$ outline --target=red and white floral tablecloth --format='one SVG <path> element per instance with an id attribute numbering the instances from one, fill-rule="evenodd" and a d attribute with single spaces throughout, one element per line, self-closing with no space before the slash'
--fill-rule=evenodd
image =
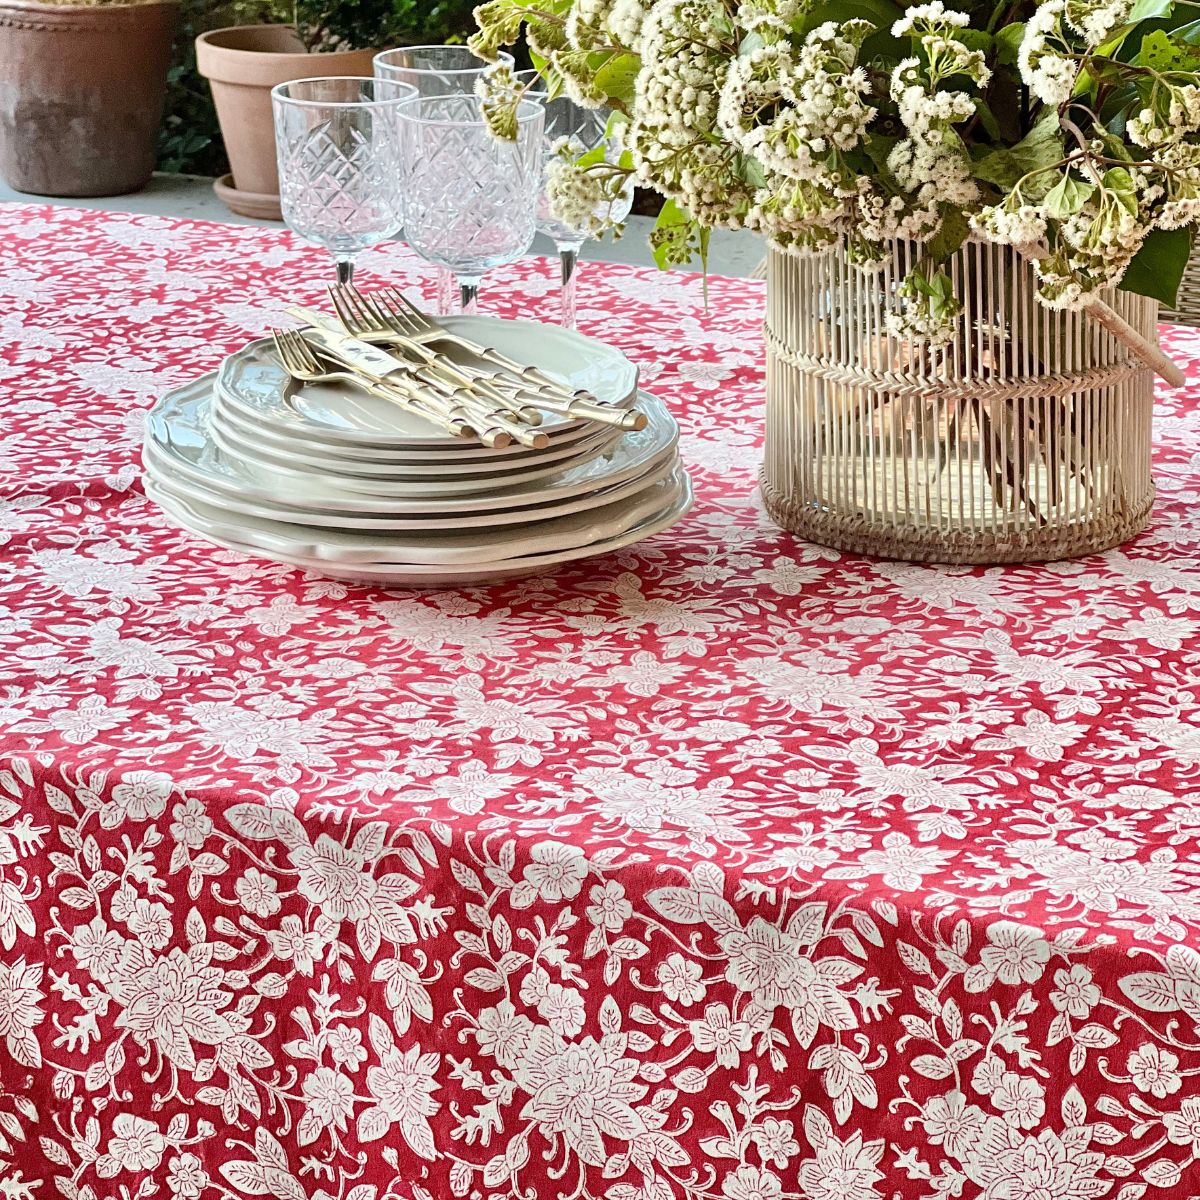
<path id="1" fill-rule="evenodd" d="M 539 1200 L 1178 1200 L 1200 1191 L 1200 385 L 1161 400 L 1155 527 L 1123 551 L 1043 568 L 941 569 L 866 561 L 803 544 L 771 527 L 753 494 L 761 378 L 761 285 L 714 279 L 706 315 L 699 278 L 591 266 L 582 280 L 581 325 L 625 348 L 680 416 L 699 504 L 683 525 L 638 547 L 537 580 L 429 595 L 351 587 L 219 550 L 173 530 L 139 491 L 141 412 L 162 389 L 201 372 L 274 321 L 282 298 L 317 300 L 328 265 L 284 233 L 15 205 L 0 209 L 0 1190 L 3 1200 L 535 1198 Z M 555 285 L 546 262 L 495 272 L 487 304 L 521 316 L 551 314 Z M 362 278 L 420 279 L 405 250 L 366 255 Z M 1185 366 L 1200 373 L 1200 338 L 1178 329 L 1167 338 Z"/>

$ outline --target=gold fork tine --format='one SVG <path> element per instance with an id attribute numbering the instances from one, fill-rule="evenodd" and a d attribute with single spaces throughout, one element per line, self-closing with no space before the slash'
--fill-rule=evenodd
<path id="1" fill-rule="evenodd" d="M 319 364 L 311 354 L 305 342 L 292 331 L 272 330 L 273 341 L 282 364 L 289 373 L 296 374 L 311 372 L 319 369 Z"/>
<path id="2" fill-rule="evenodd" d="M 340 287 L 330 287 L 328 291 L 337 317 L 348 333 L 354 334 L 356 330 L 356 324 L 353 313 L 349 309 L 345 299 L 342 294 Z"/>
<path id="3" fill-rule="evenodd" d="M 391 289 L 395 294 L 403 307 L 408 310 L 414 322 L 425 331 L 432 329 L 433 325 L 425 314 L 408 300 L 398 289 Z"/>
<path id="4" fill-rule="evenodd" d="M 410 310 L 412 307 L 400 291 L 393 287 L 386 287 L 376 294 L 380 299 L 381 303 L 386 304 L 391 317 L 401 325 L 407 334 L 424 332 L 427 326 L 414 319 Z"/>
<path id="5" fill-rule="evenodd" d="M 375 331 L 374 323 L 364 309 L 359 293 L 351 285 L 337 285 L 329 289 L 329 293 L 334 303 L 335 310 L 349 332 L 356 335 Z"/>
<path id="6" fill-rule="evenodd" d="M 383 329 L 384 327 L 375 317 L 368 302 L 361 292 L 351 284 L 342 285 L 344 295 L 353 309 L 361 327 L 368 329 Z"/>
<path id="7" fill-rule="evenodd" d="M 360 294 L 360 298 L 365 308 L 371 315 L 373 319 L 380 327 L 389 329 L 393 332 L 402 334 L 405 332 L 391 316 L 386 307 L 378 302 L 374 296 L 364 296 Z"/>
<path id="8" fill-rule="evenodd" d="M 312 369 L 316 370 L 320 369 L 320 360 L 311 346 L 297 330 L 288 332 L 288 342 L 293 347 L 296 358 Z"/>

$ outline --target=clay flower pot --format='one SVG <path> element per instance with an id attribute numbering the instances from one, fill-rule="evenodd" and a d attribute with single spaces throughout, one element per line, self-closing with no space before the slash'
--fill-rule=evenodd
<path id="1" fill-rule="evenodd" d="M 196 43 L 198 71 L 209 80 L 232 173 L 216 182 L 217 195 L 234 211 L 251 217 L 280 219 L 274 131 L 270 92 L 276 84 L 317 76 L 371 76 L 374 50 L 359 50 L 309 54 L 292 27 L 279 25 L 258 25 L 218 29 L 198 36 Z"/>
<path id="2" fill-rule="evenodd" d="M 18 191 L 46 196 L 83 197 L 124 194 L 144 187 L 152 173 L 179 6 L 175 1 L 81 7 L 24 0 L 0 0 L 0 174 Z"/>

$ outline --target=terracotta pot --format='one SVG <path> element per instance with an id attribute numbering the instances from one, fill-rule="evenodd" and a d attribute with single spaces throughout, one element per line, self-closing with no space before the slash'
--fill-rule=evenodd
<path id="1" fill-rule="evenodd" d="M 180 6 L 173 0 L 149 4 L 78 7 L 40 3 L 35 0 L 0 0 L 0 172 L 12 187 L 26 193 L 66 197 L 116 195 L 138 190 L 147 183 L 153 170 L 171 52 Z"/>
<path id="2" fill-rule="evenodd" d="M 196 46 L 198 70 L 209 80 L 231 168 L 232 186 L 223 178 L 218 194 L 233 210 L 252 216 L 263 216 L 263 198 L 279 195 L 270 89 L 279 83 L 316 76 L 371 76 L 374 50 L 362 50 L 309 54 L 291 26 L 259 25 L 218 29 L 198 36 Z M 239 202 L 239 193 L 248 197 L 245 205 Z"/>

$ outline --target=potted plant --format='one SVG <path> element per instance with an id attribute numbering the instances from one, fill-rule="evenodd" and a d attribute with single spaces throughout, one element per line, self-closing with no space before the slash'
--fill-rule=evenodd
<path id="1" fill-rule="evenodd" d="M 178 7 L 177 0 L 85 0 L 47 3 L 42 0 L 0 0 L 0 173 L 16 190 L 39 195 L 82 197 L 123 194 L 143 188 L 152 173 Z"/>
<path id="2" fill-rule="evenodd" d="M 217 29 L 200 35 L 196 41 L 197 69 L 210 83 L 231 172 L 215 181 L 215 191 L 232 211 L 257 218 L 281 220 L 270 91 L 279 83 L 312 76 L 371 75 L 372 49 L 323 48 L 329 41 L 303 37 L 301 27 L 266 24 Z"/>
<path id="3" fill-rule="evenodd" d="M 933 0 L 905 8 L 886 0 L 557 0 L 530 7 L 518 0 L 485 0 L 474 47 L 486 55 L 524 34 L 552 85 L 618 110 L 627 155 L 620 166 L 583 160 L 551 181 L 564 211 L 604 199 L 628 173 L 669 197 L 653 238 L 662 263 L 682 262 L 703 249 L 712 226 L 754 228 L 769 241 L 767 440 L 762 492 L 777 521 L 808 538 L 860 551 L 925 560 L 982 562 L 1064 557 L 1110 547 L 1145 526 L 1153 499 L 1149 439 L 1154 369 L 1174 383 L 1182 377 L 1154 344 L 1157 302 L 1172 304 L 1200 210 L 1200 28 L 1188 4 L 1162 0 Z M 491 106 L 501 112 L 517 91 L 501 73 L 493 80 Z"/>

